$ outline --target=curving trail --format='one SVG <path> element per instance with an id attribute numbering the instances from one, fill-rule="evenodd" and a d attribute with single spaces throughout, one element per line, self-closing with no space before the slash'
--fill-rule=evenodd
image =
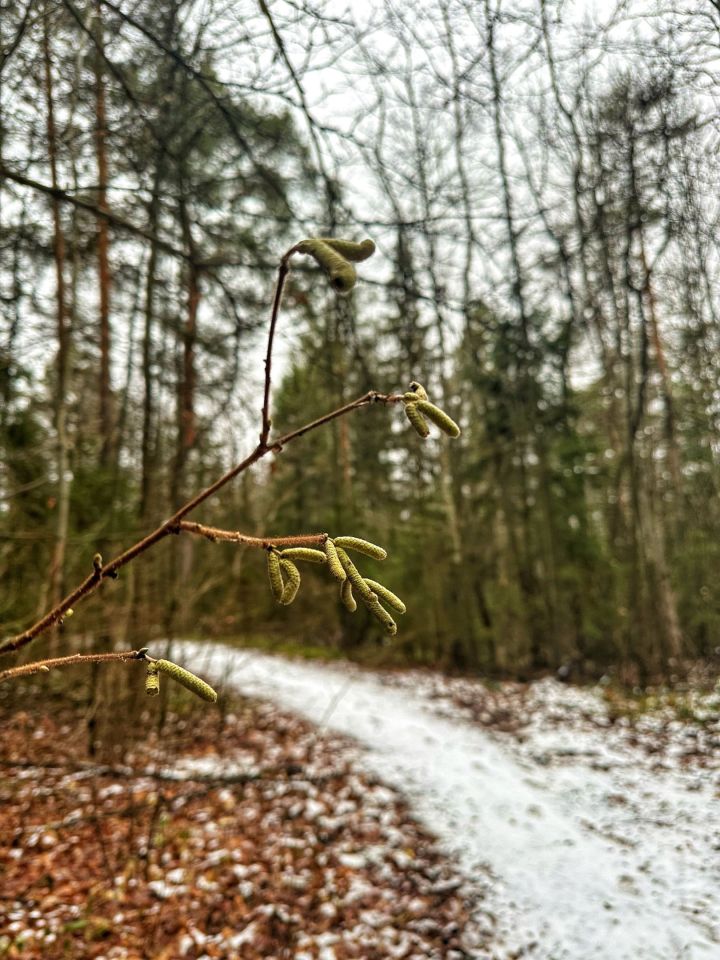
<path id="1" fill-rule="evenodd" d="M 357 739 L 362 746 L 360 762 L 384 781 L 404 790 L 415 812 L 483 893 L 482 915 L 493 931 L 493 958 L 530 957 L 539 960 L 718 960 L 720 956 L 720 800 L 718 770 L 658 769 L 625 744 L 610 741 L 606 733 L 573 722 L 574 695 L 553 683 L 538 686 L 546 699 L 568 696 L 567 722 L 549 729 L 531 727 L 523 740 L 488 732 L 449 710 L 443 716 L 420 682 L 388 683 L 379 675 L 352 668 L 297 662 L 209 643 L 183 642 L 173 646 L 173 655 L 216 682 L 226 682 L 245 694 L 269 699 L 316 722 Z"/>

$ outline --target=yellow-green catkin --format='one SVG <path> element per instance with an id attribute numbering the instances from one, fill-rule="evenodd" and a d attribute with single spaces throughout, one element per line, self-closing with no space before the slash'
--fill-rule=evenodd
<path id="1" fill-rule="evenodd" d="M 367 585 L 378 595 L 379 599 L 383 600 L 390 606 L 401 614 L 406 614 L 406 606 L 402 600 L 385 586 L 378 582 L 371 579 L 365 578 Z"/>
<path id="2" fill-rule="evenodd" d="M 375 600 L 367 604 L 368 608 L 373 614 L 383 625 L 387 634 L 393 637 L 397 632 L 397 625 L 390 613 L 385 609 L 376 597 Z"/>
<path id="3" fill-rule="evenodd" d="M 385 549 L 380 546 L 360 538 L 345 536 L 335 538 L 334 544 L 340 548 L 353 550 L 364 554 L 378 560 L 384 560 L 387 556 Z"/>
<path id="4" fill-rule="evenodd" d="M 333 540 L 328 538 L 325 543 L 325 550 L 331 575 L 340 582 L 346 581 L 346 573 L 339 559 L 337 551 Z"/>
<path id="5" fill-rule="evenodd" d="M 370 589 L 350 558 L 343 548 L 338 546 L 336 541 L 337 552 L 340 562 L 341 562 L 349 580 L 363 601 L 368 605 L 377 599 L 377 595 Z"/>
<path id="6" fill-rule="evenodd" d="M 348 611 L 352 613 L 357 610 L 357 605 L 352 592 L 352 585 L 349 579 L 345 579 L 341 585 L 340 590 L 340 594 L 341 600 Z"/>
<path id="7" fill-rule="evenodd" d="M 156 664 L 148 661 L 146 672 L 145 687 L 145 691 L 148 696 L 157 696 L 160 691 L 160 684 L 159 671 Z"/>
<path id="8" fill-rule="evenodd" d="M 280 604 L 289 605 L 294 601 L 300 586 L 301 578 L 300 573 L 296 565 L 291 560 L 284 559 L 280 559 L 280 568 L 286 579 L 280 600 Z"/>
<path id="9" fill-rule="evenodd" d="M 161 672 L 165 673 L 170 676 L 176 681 L 205 701 L 212 702 L 217 702 L 217 693 L 211 686 L 191 672 L 180 666 L 172 662 L 163 659 L 155 661 L 154 666 Z"/>
<path id="10" fill-rule="evenodd" d="M 280 565 L 280 557 L 278 553 L 274 548 L 267 552 L 267 561 L 268 575 L 274 599 L 279 602 L 281 602 L 284 586 Z"/>
<path id="11" fill-rule="evenodd" d="M 374 254 L 376 248 L 374 242 L 370 239 L 366 239 L 360 242 L 349 241 L 333 238 L 323 237 L 319 239 L 333 249 L 347 260 L 355 262 L 361 262 L 367 259 Z"/>
<path id="12" fill-rule="evenodd" d="M 289 548 L 284 550 L 280 553 L 281 558 L 295 561 L 299 560 L 309 562 L 323 564 L 327 562 L 327 557 L 324 552 L 313 548 L 298 547 L 296 548 Z"/>
<path id="13" fill-rule="evenodd" d="M 417 402 L 417 408 L 420 414 L 426 417 L 442 430 L 447 435 L 452 438 L 457 438 L 461 432 L 459 425 L 444 411 L 427 400 L 421 400 Z"/>
<path id="14" fill-rule="evenodd" d="M 418 409 L 418 401 L 405 403 L 404 408 L 405 413 L 410 423 L 421 438 L 426 439 L 429 435 L 429 428 L 424 418 Z"/>
<path id="15" fill-rule="evenodd" d="M 325 242 L 317 237 L 303 241 L 297 245 L 298 252 L 312 256 L 316 261 L 326 272 L 334 289 L 338 292 L 344 294 L 349 293 L 357 279 L 356 270 L 348 260 Z"/>

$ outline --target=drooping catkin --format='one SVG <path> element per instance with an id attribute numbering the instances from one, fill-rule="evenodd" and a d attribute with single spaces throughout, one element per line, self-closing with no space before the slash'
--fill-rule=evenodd
<path id="1" fill-rule="evenodd" d="M 382 584 L 371 579 L 365 578 L 367 585 L 378 595 L 379 599 L 383 600 L 390 606 L 401 614 L 405 614 L 406 610 L 406 606 L 400 598 Z"/>
<path id="2" fill-rule="evenodd" d="M 327 557 L 325 553 L 317 549 L 301 547 L 284 549 L 280 554 L 281 558 L 296 561 L 300 560 L 308 562 L 323 564 L 327 562 Z"/>
<path id="3" fill-rule="evenodd" d="M 384 560 L 387 556 L 385 549 L 380 546 L 360 538 L 348 536 L 336 537 L 334 541 L 336 547 L 353 550 L 364 554 L 378 560 Z"/>
<path id="4" fill-rule="evenodd" d="M 337 551 L 333 540 L 328 538 L 325 543 L 325 551 L 327 558 L 330 572 L 333 577 L 340 582 L 345 581 L 347 576 L 343 567 L 339 560 Z"/>
<path id="5" fill-rule="evenodd" d="M 352 289 L 357 279 L 356 270 L 348 260 L 325 242 L 318 238 L 312 238 L 303 241 L 296 246 L 298 252 L 312 256 L 316 261 L 326 272 L 334 289 L 340 293 L 346 294 Z"/>
<path id="6" fill-rule="evenodd" d="M 146 671 L 145 686 L 145 691 L 148 696 L 157 696 L 160 691 L 160 683 L 159 672 L 156 663 L 148 662 Z"/>
<path id="7" fill-rule="evenodd" d="M 345 579 L 342 583 L 340 589 L 340 594 L 342 602 L 349 612 L 354 613 L 357 609 L 357 605 L 352 592 L 352 585 L 349 579 Z"/>
<path id="8" fill-rule="evenodd" d="M 284 605 L 290 605 L 294 600 L 300 587 L 301 579 L 299 570 L 295 564 L 290 560 L 281 558 L 279 562 L 282 573 L 286 578 L 284 587 L 280 599 L 280 603 Z"/>
<path id="9" fill-rule="evenodd" d="M 456 438 L 460 435 L 461 431 L 459 426 L 445 411 L 426 400 L 421 400 L 417 402 L 417 408 L 420 414 L 425 416 L 443 431 L 449 437 Z"/>
<path id="10" fill-rule="evenodd" d="M 385 609 L 376 597 L 375 600 L 367 604 L 369 610 L 383 625 L 387 634 L 393 637 L 397 632 L 397 625 L 390 613 Z"/>
<path id="11" fill-rule="evenodd" d="M 179 683 L 202 699 L 208 702 L 217 702 L 217 693 L 211 686 L 191 672 L 180 666 L 172 662 L 162 659 L 155 661 L 155 665 L 158 670 L 172 677 L 175 681 Z"/>
<path id="12" fill-rule="evenodd" d="M 349 241 L 333 238 L 323 237 L 319 239 L 333 249 L 348 261 L 359 262 L 364 261 L 374 254 L 375 250 L 375 243 L 370 239 L 366 239 L 360 242 Z"/>
<path id="13" fill-rule="evenodd" d="M 378 598 L 370 588 L 343 548 L 338 546 L 337 551 L 340 562 L 341 562 L 349 580 L 363 601 L 368 605 Z"/>
<path id="14" fill-rule="evenodd" d="M 421 438 L 426 439 L 429 435 L 429 428 L 424 418 L 418 409 L 418 401 L 413 402 L 406 402 L 404 406 L 405 413 L 410 423 Z"/>
<path id="15" fill-rule="evenodd" d="M 280 556 L 276 550 L 273 548 L 267 551 L 267 561 L 268 575 L 274 599 L 278 602 L 282 602 L 281 598 L 283 593 L 284 585 L 280 564 Z"/>

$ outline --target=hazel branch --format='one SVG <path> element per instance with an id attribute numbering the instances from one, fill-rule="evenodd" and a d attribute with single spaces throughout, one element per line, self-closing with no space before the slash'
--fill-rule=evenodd
<path id="1" fill-rule="evenodd" d="M 185 503 L 168 520 L 106 564 L 98 553 L 93 557 L 93 570 L 72 592 L 23 632 L 0 643 L 0 654 L 19 650 L 67 616 L 76 603 L 95 592 L 105 579 L 117 579 L 119 570 L 169 535 L 184 531 L 216 539 L 232 540 L 267 547 L 278 545 L 306 546 L 310 544 L 323 545 L 328 537 L 324 534 L 269 541 L 265 538 L 249 538 L 239 532 L 217 531 L 199 524 L 188 524 L 184 518 L 228 483 L 270 452 L 279 453 L 286 444 L 333 420 L 372 403 L 396 403 L 404 401 L 403 395 L 387 395 L 372 391 L 269 443 L 271 425 L 270 406 L 272 355 L 276 327 L 286 278 L 289 272 L 289 261 L 295 253 L 311 255 L 325 271 L 336 290 L 346 294 L 355 282 L 356 274 L 352 263 L 364 260 L 374 252 L 374 244 L 368 239 L 359 244 L 328 238 L 302 241 L 288 250 L 281 259 L 272 306 L 265 365 L 261 432 L 258 445 L 245 459 Z"/>
<path id="2" fill-rule="evenodd" d="M 357 399 L 283 436 L 271 446 L 258 445 L 246 458 L 209 486 L 185 503 L 173 516 L 126 550 L 99 568 L 95 564 L 91 574 L 68 595 L 31 626 L 16 636 L 0 644 L 0 654 L 13 652 L 21 649 L 62 619 L 67 612 L 81 600 L 95 592 L 104 579 L 116 579 L 119 570 L 169 535 L 176 533 L 180 522 L 191 512 L 255 463 L 271 452 L 279 452 L 288 443 L 332 420 L 372 403 L 394 403 L 402 401 L 402 395 L 385 395 L 373 390 Z"/>

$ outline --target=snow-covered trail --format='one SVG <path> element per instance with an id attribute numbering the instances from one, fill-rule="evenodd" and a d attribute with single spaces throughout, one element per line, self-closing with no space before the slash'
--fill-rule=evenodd
<path id="1" fill-rule="evenodd" d="M 248 695 L 266 698 L 313 721 L 357 739 L 364 746 L 361 763 L 386 782 L 404 790 L 417 816 L 432 830 L 466 875 L 484 888 L 483 909 L 495 918 L 495 957 L 521 956 L 550 960 L 720 960 L 720 802 L 716 772 L 652 771 L 639 757 L 608 744 L 601 730 L 596 734 L 570 726 L 529 738 L 522 744 L 489 733 L 454 716 L 442 716 L 420 688 L 387 685 L 380 676 L 351 668 L 296 662 L 212 644 L 183 642 L 172 649 L 175 657 Z"/>

